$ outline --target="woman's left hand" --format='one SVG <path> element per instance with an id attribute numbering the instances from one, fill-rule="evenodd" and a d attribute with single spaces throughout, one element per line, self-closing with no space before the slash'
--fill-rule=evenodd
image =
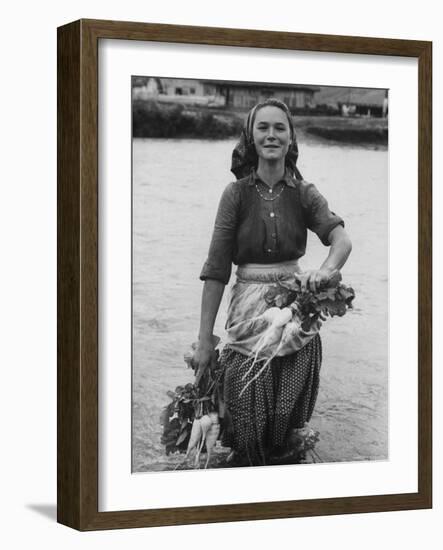
<path id="1" fill-rule="evenodd" d="M 300 282 L 301 286 L 301 291 L 310 290 L 313 292 L 315 292 L 328 282 L 332 275 L 334 270 L 329 269 L 325 268 L 321 268 L 317 270 L 311 270 L 300 274 L 296 274 L 296 276 Z"/>

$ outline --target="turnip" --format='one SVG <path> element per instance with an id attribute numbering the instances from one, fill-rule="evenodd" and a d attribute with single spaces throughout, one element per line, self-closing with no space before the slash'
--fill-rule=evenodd
<path id="1" fill-rule="evenodd" d="M 268 311 L 276 309 L 278 311 L 271 314 L 272 321 L 270 325 L 264 333 L 257 344 L 255 352 L 256 357 L 264 350 L 270 347 L 280 339 L 283 328 L 292 318 L 292 310 L 288 306 L 282 309 L 276 308 L 270 308 Z"/>
<path id="2" fill-rule="evenodd" d="M 275 317 L 273 324 L 269 327 L 257 344 L 254 360 L 251 366 L 242 378 L 245 379 L 258 361 L 258 355 L 267 349 L 270 350 L 273 345 L 280 341 L 277 347 L 264 362 L 259 370 L 245 385 L 239 395 L 241 396 L 250 384 L 260 376 L 279 352 L 288 342 L 293 336 L 293 332 L 299 325 L 298 321 L 292 319 L 293 310 L 290 307 L 281 309 L 279 315 Z"/>
<path id="3" fill-rule="evenodd" d="M 206 414 L 200 418 L 200 423 L 202 431 L 202 440 L 205 437 L 207 432 L 211 426 L 213 422 L 211 416 L 210 418 L 209 414 Z"/>
<path id="4" fill-rule="evenodd" d="M 283 326 L 291 320 L 292 316 L 292 312 L 291 308 L 287 307 L 286 307 L 282 309 L 281 309 L 278 315 L 276 315 L 275 319 L 274 319 L 270 328 L 275 327 L 281 327 Z"/>
<path id="5" fill-rule="evenodd" d="M 257 318 L 262 318 L 271 323 L 279 316 L 281 311 L 280 308 L 276 307 L 272 307 L 267 309 L 266 309 L 263 314 L 262 314 Z"/>
<path id="6" fill-rule="evenodd" d="M 294 319 L 287 323 L 284 327 L 280 341 L 279 345 L 275 351 L 272 358 L 279 355 L 280 351 L 295 338 L 295 335 L 300 327 L 300 322 Z"/>
<path id="7" fill-rule="evenodd" d="M 209 462 L 212 451 L 215 445 L 219 435 L 220 431 L 220 423 L 213 423 L 210 428 L 206 436 L 206 445 L 207 457 L 205 465 L 205 470 L 208 466 Z"/>
<path id="8" fill-rule="evenodd" d="M 265 331 L 257 343 L 253 351 L 252 352 L 254 359 L 250 367 L 242 377 L 243 381 L 248 376 L 256 364 L 260 359 L 260 355 L 270 351 L 281 338 L 284 326 L 292 319 L 293 310 L 289 307 L 286 307 L 282 309 L 275 307 L 271 307 L 262 314 L 262 317 L 269 317 L 270 321 L 272 319 L 270 326 Z M 273 356 L 272 351 L 270 356 Z M 262 372 L 263 368 L 259 371 Z"/>
<path id="9" fill-rule="evenodd" d="M 191 451 L 195 448 L 197 448 L 199 443 L 201 439 L 202 433 L 201 419 L 194 418 L 189 441 L 185 458 L 189 457 Z"/>
<path id="10" fill-rule="evenodd" d="M 198 453 L 198 447 L 201 440 L 202 434 L 201 418 L 195 418 L 193 423 L 186 453 L 184 458 L 182 462 L 178 463 L 174 470 L 176 470 L 183 464 L 184 464 L 189 457 L 193 449 L 196 449 Z"/>
<path id="11" fill-rule="evenodd" d="M 200 418 L 201 436 L 200 443 L 198 447 L 195 459 L 195 466 L 197 467 L 199 463 L 200 456 L 204 443 L 205 445 L 206 436 L 213 423 L 211 417 L 207 414 Z"/>

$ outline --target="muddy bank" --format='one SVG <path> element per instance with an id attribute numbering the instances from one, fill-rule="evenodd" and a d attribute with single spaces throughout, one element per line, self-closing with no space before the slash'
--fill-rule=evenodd
<path id="1" fill-rule="evenodd" d="M 357 117 L 345 117 L 331 116 L 329 117 L 295 117 L 295 123 L 297 128 L 303 133 L 313 137 L 344 144 L 363 145 L 371 144 L 388 147 L 388 120 L 381 118 Z"/>

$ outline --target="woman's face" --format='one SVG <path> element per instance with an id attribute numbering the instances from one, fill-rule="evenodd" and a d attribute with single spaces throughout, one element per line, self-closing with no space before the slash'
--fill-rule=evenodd
<path id="1" fill-rule="evenodd" d="M 261 158 L 265 160 L 275 160 L 284 159 L 288 151 L 291 138 L 290 128 L 288 118 L 283 110 L 275 106 L 267 106 L 259 109 L 256 114 L 253 127 L 253 138 L 257 154 Z"/>

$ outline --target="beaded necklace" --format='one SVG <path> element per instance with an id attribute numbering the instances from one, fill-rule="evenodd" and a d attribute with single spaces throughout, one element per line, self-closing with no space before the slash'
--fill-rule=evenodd
<path id="1" fill-rule="evenodd" d="M 258 186 L 256 182 L 255 184 L 255 187 L 259 195 L 263 200 L 268 201 L 273 201 L 277 199 L 282 193 L 285 187 L 285 185 L 283 185 L 279 193 L 278 194 L 271 197 L 267 197 L 263 195 L 262 194 L 260 191 Z M 274 191 L 270 188 L 269 192 L 271 193 Z"/>

